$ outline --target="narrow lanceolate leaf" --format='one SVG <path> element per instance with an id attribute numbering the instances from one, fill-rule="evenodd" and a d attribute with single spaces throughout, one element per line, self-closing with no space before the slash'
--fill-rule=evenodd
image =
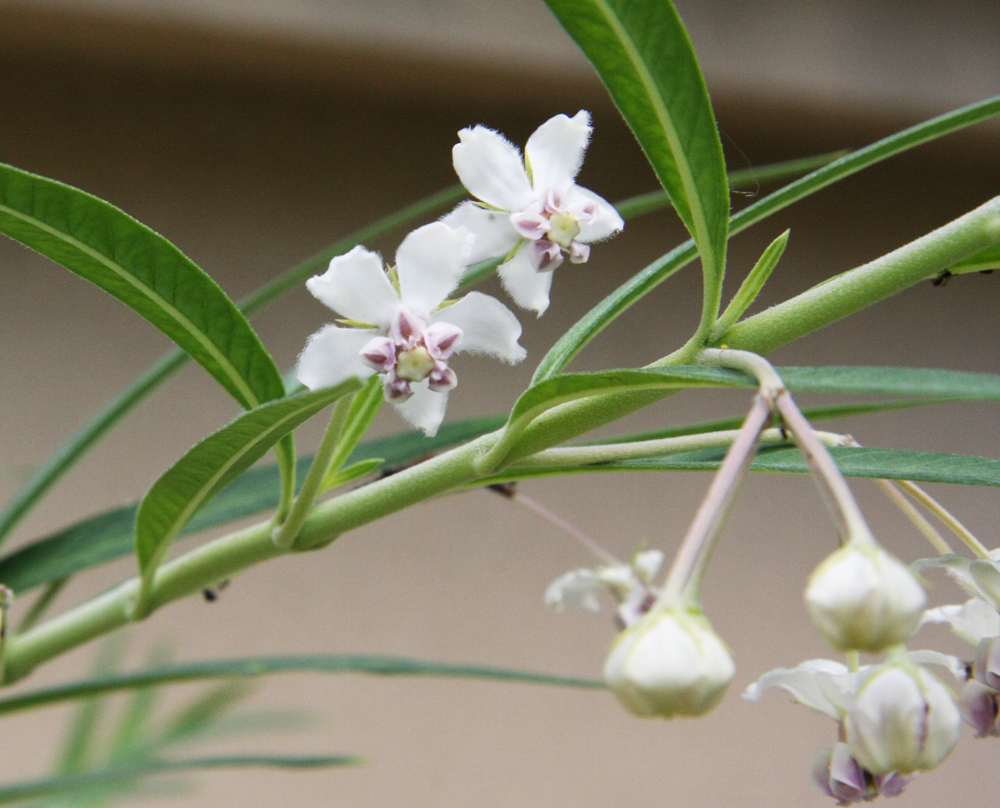
<path id="1" fill-rule="evenodd" d="M 625 369 L 596 372 L 562 374 L 535 385 L 520 396 L 511 412 L 508 430 L 519 431 L 546 410 L 567 402 L 592 395 L 649 389 L 680 389 L 704 387 L 756 387 L 752 378 L 731 370 L 698 366 L 673 367 L 640 369 Z"/>
<path id="2" fill-rule="evenodd" d="M 134 545 L 134 528 L 137 504 L 113 509 L 73 524 L 52 535 L 21 548 L 0 559 L 0 580 L 19 594 L 46 583 L 62 579 L 87 569 L 130 554 Z M 378 468 L 388 471 L 415 462 L 442 450 L 498 429 L 507 421 L 503 416 L 471 419 L 444 425 L 433 439 L 416 430 L 362 442 L 348 460 L 355 466 L 375 458 L 382 459 Z M 278 503 L 278 470 L 275 465 L 250 468 L 203 507 L 183 529 L 181 535 L 194 533 L 273 509 Z M 298 462 L 299 480 L 305 475 L 313 458 L 305 457 Z"/>
<path id="3" fill-rule="evenodd" d="M 279 370 L 242 313 L 215 282 L 166 239 L 108 203 L 72 187 L 0 163 L 0 232 L 48 257 L 114 296 L 151 322 L 208 371 L 246 409 L 285 395 Z"/>
<path id="4" fill-rule="evenodd" d="M 734 215 L 731 221 L 731 235 L 736 234 L 798 201 L 838 181 L 897 154 L 996 116 L 1000 113 L 1000 96 L 996 96 L 916 125 L 849 154 L 775 191 Z M 560 338 L 541 361 L 533 377 L 534 384 L 561 372 L 584 347 L 631 306 L 697 257 L 698 251 L 693 241 L 688 241 L 662 256 L 623 284 L 599 303 Z"/>
<path id="5" fill-rule="evenodd" d="M 345 756 L 271 756 L 247 755 L 243 756 L 221 756 L 190 759 L 149 761 L 74 774 L 45 778 L 0 786 L 0 805 L 4 805 L 42 798 L 55 797 L 74 794 L 90 788 L 134 781 L 156 775 L 175 774 L 197 770 L 228 768 L 269 767 L 292 769 L 304 769 L 337 766 L 357 765 L 361 763 L 360 758 Z"/>
<path id="6" fill-rule="evenodd" d="M 1000 459 L 973 456 L 886 449 L 840 447 L 829 450 L 845 476 L 882 479 L 892 479 L 1000 487 Z M 486 484 L 538 477 L 587 472 L 618 471 L 713 471 L 719 468 L 725 453 L 724 449 L 707 449 L 700 451 L 608 463 L 540 469 L 530 468 L 522 469 L 512 468 L 481 482 Z M 796 448 L 767 448 L 761 450 L 750 469 L 757 471 L 805 473 L 810 470 Z"/>
<path id="7" fill-rule="evenodd" d="M 18 694 L 0 700 L 0 715 L 117 692 L 166 685 L 209 680 L 250 678 L 281 673 L 364 674 L 383 676 L 411 676 L 473 679 L 601 690 L 605 686 L 602 681 L 561 676 L 496 667 L 434 662 L 390 656 L 342 655 L 308 655 L 244 658 L 169 665 L 136 672 L 109 674 Z"/>
<path id="8" fill-rule="evenodd" d="M 190 520 L 198 509 L 259 459 L 285 435 L 340 397 L 360 388 L 360 381 L 351 379 L 335 387 L 272 402 L 245 413 L 226 426 L 199 442 L 157 480 L 140 502 L 135 523 L 135 547 L 143 582 L 142 605 L 156 570 L 173 540 Z"/>
<path id="9" fill-rule="evenodd" d="M 695 240 L 707 274 L 719 282 L 724 269 L 730 206 L 728 185 L 719 134 L 705 83 L 688 35 L 671 0 L 545 0 L 549 7 L 593 64 L 652 165 L 678 213 Z"/>

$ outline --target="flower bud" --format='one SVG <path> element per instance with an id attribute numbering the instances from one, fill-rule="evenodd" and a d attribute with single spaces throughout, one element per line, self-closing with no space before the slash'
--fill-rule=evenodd
<path id="1" fill-rule="evenodd" d="M 948 755 L 957 741 L 961 720 L 961 714 L 949 689 L 923 668 L 910 662 L 898 663 L 889 662 L 875 667 L 859 688 L 848 710 L 845 720 L 846 739 L 852 753 L 861 766 L 874 774 L 884 774 L 895 771 L 904 774 L 934 768 Z"/>
<path id="2" fill-rule="evenodd" d="M 1000 690 L 1000 637 L 988 637 L 980 640 L 973 666 L 973 672 L 974 678 L 984 685 L 995 690 Z"/>
<path id="3" fill-rule="evenodd" d="M 818 631 L 831 646 L 840 651 L 856 650 L 877 653 L 906 641 L 919 627 L 926 602 L 926 596 L 919 582 L 908 568 L 874 542 L 853 541 L 833 553 L 818 566 L 811 576 L 805 594 L 807 608 Z"/>
<path id="4" fill-rule="evenodd" d="M 703 615 L 654 609 L 616 638 L 605 665 L 604 674 L 607 684 L 624 707 L 637 716 L 670 718 L 676 715 L 698 716 L 706 713 L 720 701 L 735 671 L 734 663 L 727 648 Z"/>

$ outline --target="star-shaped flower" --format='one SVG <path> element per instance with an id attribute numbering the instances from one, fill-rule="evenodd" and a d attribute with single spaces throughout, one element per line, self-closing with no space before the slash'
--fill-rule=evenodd
<path id="1" fill-rule="evenodd" d="M 377 373 L 383 381 L 385 396 L 406 420 L 432 437 L 443 420 L 449 391 L 457 385 L 456 373 L 448 366 L 454 352 L 484 353 L 512 363 L 522 360 L 527 353 L 518 343 L 522 328 L 513 313 L 497 300 L 475 291 L 456 301 L 447 300 L 467 267 L 471 235 L 438 222 L 417 229 L 406 237 L 397 251 L 395 268 L 387 271 L 380 256 L 359 246 L 331 261 L 328 271 L 307 281 L 309 292 L 346 319 L 343 327 L 328 324 L 310 337 L 298 361 L 297 378 L 311 390 L 333 386 L 352 376 L 365 378 Z"/>
<path id="2" fill-rule="evenodd" d="M 606 200 L 575 183 L 592 130 L 588 111 L 579 111 L 573 118 L 560 114 L 540 126 L 528 139 L 523 160 L 519 150 L 500 134 L 481 125 L 459 131 L 460 142 L 453 149 L 454 167 L 463 184 L 479 202 L 465 202 L 443 219 L 451 226 L 468 228 L 475 236 L 470 263 L 492 258 L 506 257 L 498 272 L 507 291 L 518 305 L 542 314 L 548 306 L 552 272 L 567 256 L 573 264 L 588 261 L 591 243 L 605 239 L 623 229 L 623 219 Z"/>

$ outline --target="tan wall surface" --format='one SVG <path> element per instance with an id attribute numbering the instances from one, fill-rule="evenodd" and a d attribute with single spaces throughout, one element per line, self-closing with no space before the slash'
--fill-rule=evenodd
<path id="1" fill-rule="evenodd" d="M 747 486 L 707 582 L 705 606 L 737 657 L 738 673 L 725 703 L 701 722 L 640 722 L 629 717 L 605 694 L 486 683 L 299 676 L 263 682 L 255 704 L 306 710 L 318 720 L 315 732 L 232 742 L 233 749 L 353 752 L 366 757 L 362 769 L 296 775 L 256 771 L 199 776 L 192 806 L 391 806 L 824 805 L 807 783 L 815 748 L 834 742 L 831 722 L 771 693 L 761 705 L 742 702 L 738 693 L 763 670 L 825 654 L 800 605 L 804 578 L 836 541 L 809 480 L 755 476 Z M 426 105 L 289 85 L 244 85 L 197 76 L 177 80 L 76 62 L 0 60 L 0 160 L 75 184 L 113 202 L 171 238 L 236 297 L 372 217 L 453 181 L 449 153 L 458 127 L 481 121 L 521 141 L 548 115 L 585 104 L 596 110 L 596 133 L 582 181 L 613 200 L 654 187 L 653 176 L 606 102 L 583 86 L 565 107 L 545 97 L 522 111 L 488 101 Z M 612 630 L 607 618 L 547 613 L 541 595 L 550 579 L 590 560 L 566 538 L 493 494 L 474 492 L 421 506 L 344 537 L 322 553 L 274 562 L 239 577 L 212 606 L 194 598 L 166 609 L 129 633 L 136 663 L 157 639 L 168 639 L 182 660 L 267 653 L 382 653 L 597 677 Z M 42 259 L 6 241 L 0 244 L 0 469 L 40 462 L 86 418 L 167 347 L 159 335 L 116 302 Z M 880 254 L 984 201 L 1000 188 L 994 141 L 961 137 L 856 177 L 734 239 L 730 267 L 740 279 L 770 239 L 791 225 L 791 244 L 762 302 L 770 303 Z M 778 364 L 886 364 L 998 372 L 1000 286 L 996 276 L 957 278 L 941 289 L 926 285 L 774 354 Z M 231 404 L 200 371 L 189 367 L 99 447 L 17 533 L 19 543 L 109 506 L 132 501 L 188 446 L 235 414 Z M 553 308 L 540 322 L 524 318 L 529 361 L 516 369 L 463 359 L 449 419 L 496 411 L 513 400 L 551 341 L 604 294 L 683 236 L 669 213 L 636 222 L 584 267 L 558 271 Z M 673 549 L 709 480 L 701 474 L 538 481 L 523 488 L 623 556 L 642 543 Z M 927 408 L 837 425 L 866 444 L 1000 456 L 995 404 Z M 699 281 L 692 269 L 651 295 L 581 358 L 579 369 L 641 364 L 676 348 L 692 328 Z M 721 117 L 733 168 L 865 142 L 882 123 L 863 130 L 787 109 L 779 119 L 734 102 Z M 941 770 L 912 785 L 900 806 L 992 805 L 999 785 L 996 741 L 973 742 L 969 734 Z M 43 772 L 69 715 L 61 709 L 9 720 L 0 738 L 0 775 L 7 781 Z M 286 367 L 328 313 L 302 291 L 254 320 L 266 344 Z M 739 412 L 749 397 L 691 393 L 637 416 L 632 425 L 652 426 Z M 934 490 L 992 547 L 999 513 L 995 491 L 942 486 Z M 866 511 L 886 545 L 907 558 L 928 554 L 910 528 L 863 481 L 855 483 Z M 75 580 L 58 602 L 64 607 L 132 573 L 124 561 Z M 80 676 L 95 652 L 91 646 L 41 669 L 28 686 Z M 389 412 L 376 427 L 383 435 L 401 427 Z M 931 596 L 951 603 L 958 595 L 942 583 Z M 177 800 L 146 798 L 141 805 L 177 805 Z M 315 426 L 304 430 L 303 446 L 316 439 Z"/>

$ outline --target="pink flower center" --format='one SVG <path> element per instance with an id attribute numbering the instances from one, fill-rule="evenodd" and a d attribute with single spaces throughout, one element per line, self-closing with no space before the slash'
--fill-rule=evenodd
<path id="1" fill-rule="evenodd" d="M 457 386 L 457 376 L 447 363 L 461 342 L 462 330 L 456 326 L 442 322 L 430 324 L 401 305 L 393 316 L 387 335 L 375 337 L 364 346 L 360 353 L 366 363 L 382 375 L 386 400 L 401 402 L 413 395 L 412 384 L 427 380 L 429 388 L 436 392 L 445 392 Z"/>
<path id="2" fill-rule="evenodd" d="M 590 224 L 597 218 L 597 206 L 591 202 L 566 204 L 558 192 L 551 190 L 544 196 L 544 201 L 535 201 L 523 210 L 512 214 L 510 221 L 519 234 L 530 242 L 532 264 L 540 271 L 551 271 L 562 263 L 564 256 L 569 257 L 571 263 L 583 263 L 589 259 L 590 246 L 578 240 L 581 230 L 581 223 Z"/>

